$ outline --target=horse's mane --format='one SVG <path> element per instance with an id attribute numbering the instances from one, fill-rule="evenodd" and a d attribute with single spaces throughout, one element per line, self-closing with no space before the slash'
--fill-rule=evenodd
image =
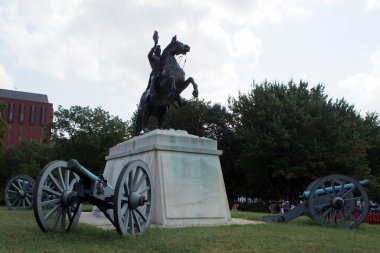
<path id="1" fill-rule="evenodd" d="M 167 55 L 169 50 L 172 46 L 173 43 L 171 43 L 173 42 L 169 43 L 163 51 L 160 58 L 160 65 L 162 66 L 164 65 L 164 61 Z"/>
<path id="2" fill-rule="evenodd" d="M 172 39 L 172 41 L 166 46 L 161 55 L 160 60 L 160 64 L 162 68 L 164 65 L 164 61 L 167 55 L 169 50 L 174 44 L 177 40 L 176 41 L 176 37 L 175 35 Z"/>

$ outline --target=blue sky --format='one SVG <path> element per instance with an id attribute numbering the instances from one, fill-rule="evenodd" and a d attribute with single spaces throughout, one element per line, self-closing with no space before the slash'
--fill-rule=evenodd
<path id="1" fill-rule="evenodd" d="M 192 76 L 199 85 L 200 97 L 218 103 L 227 104 L 227 98 L 249 90 L 254 79 L 258 84 L 266 79 L 286 82 L 291 79 L 308 81 L 310 85 L 324 84 L 326 93 L 332 98 L 344 98 L 360 112 L 380 112 L 380 34 L 380 0 L 208 0 L 161 1 L 157 0 L 70 0 L 60 1 L 38 0 L 34 1 L 18 0 L 0 0 L 0 88 L 47 94 L 56 109 L 58 105 L 68 108 L 73 105 L 100 107 L 127 121 L 135 109 L 141 95 L 147 84 L 150 68 L 146 55 L 153 45 L 152 36 L 154 30 L 158 30 L 160 35 L 159 42 L 163 48 L 169 43 L 172 36 L 176 34 L 179 40 L 191 46 L 184 69 L 187 76 Z M 187 98 L 191 98 L 191 87 L 183 94 Z"/>

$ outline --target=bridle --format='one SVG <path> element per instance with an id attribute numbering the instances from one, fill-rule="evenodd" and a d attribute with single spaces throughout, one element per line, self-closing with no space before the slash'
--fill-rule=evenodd
<path id="1" fill-rule="evenodd" d="M 180 65 L 183 58 L 183 54 L 182 54 L 178 57 L 178 61 L 177 59 L 179 65 Z M 180 66 L 182 68 L 184 68 L 185 65 L 187 60 L 187 54 L 185 54 L 184 62 L 182 67 Z"/>

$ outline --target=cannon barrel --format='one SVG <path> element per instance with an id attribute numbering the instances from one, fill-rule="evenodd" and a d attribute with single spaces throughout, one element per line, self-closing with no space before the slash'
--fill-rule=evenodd
<path id="1" fill-rule="evenodd" d="M 92 181 L 101 181 L 102 179 L 94 174 L 90 171 L 81 165 L 77 160 L 73 159 L 72 159 L 67 162 L 67 168 L 72 171 L 79 175 L 82 178 Z M 114 190 L 114 187 L 110 185 L 107 183 L 106 187 L 110 188 L 110 189 Z"/>
<path id="2" fill-rule="evenodd" d="M 325 193 L 329 193 L 333 191 L 339 191 L 343 188 L 344 189 L 350 189 L 354 187 L 355 187 L 353 183 L 347 183 L 349 184 L 345 184 L 342 186 L 332 186 L 320 189 L 318 189 L 315 191 L 317 195 L 321 195 Z M 359 184 L 364 186 L 369 184 L 369 180 L 368 179 L 364 179 L 366 180 L 359 181 Z M 310 195 L 310 191 L 304 191 L 302 195 L 303 198 L 308 199 L 309 195 Z"/>

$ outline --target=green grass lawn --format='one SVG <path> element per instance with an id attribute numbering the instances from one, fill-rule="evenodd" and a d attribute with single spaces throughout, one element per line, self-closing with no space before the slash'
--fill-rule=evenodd
<path id="1" fill-rule="evenodd" d="M 141 253 L 152 252 L 274 252 L 278 253 L 289 252 L 350 252 L 361 253 L 380 252 L 380 225 L 373 225 L 363 224 L 354 230 L 326 228 L 321 227 L 305 217 L 299 218 L 292 222 L 284 224 L 236 225 L 227 226 L 178 228 L 173 229 L 163 228 L 149 228 L 143 237 L 120 237 L 116 231 L 105 231 L 90 225 L 80 224 L 71 233 L 50 233 L 46 234 L 40 231 L 35 221 L 32 210 L 26 211 L 10 211 L 4 207 L 0 207 L 0 252 L 78 252 L 137 252 Z M 260 220 L 263 214 L 244 212 L 233 212 L 232 217 L 254 220 Z"/>

